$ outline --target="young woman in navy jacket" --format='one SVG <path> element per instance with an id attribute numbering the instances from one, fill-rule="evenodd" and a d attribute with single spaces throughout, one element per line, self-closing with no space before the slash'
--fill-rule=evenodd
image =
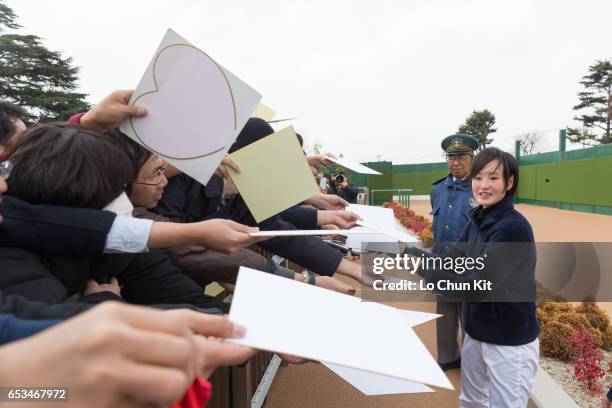
<path id="1" fill-rule="evenodd" d="M 466 300 L 462 312 L 466 335 L 463 343 L 462 354 L 460 407 L 526 407 L 538 366 L 539 352 L 539 327 L 535 313 L 535 275 L 536 255 L 533 232 L 529 222 L 514 208 L 513 199 L 518 186 L 519 176 L 518 164 L 512 155 L 492 147 L 483 150 L 474 159 L 470 173 L 473 195 L 479 205 L 470 212 L 470 220 L 463 233 L 461 241 L 449 255 L 484 259 L 484 269 L 459 274 L 457 270 L 429 269 L 422 268 L 418 273 L 427 281 L 436 283 L 442 280 L 458 283 L 472 283 L 471 289 L 454 293 Z M 493 291 L 475 290 L 474 281 L 483 279 L 493 281 Z M 429 258 L 442 256 L 433 253 Z"/>

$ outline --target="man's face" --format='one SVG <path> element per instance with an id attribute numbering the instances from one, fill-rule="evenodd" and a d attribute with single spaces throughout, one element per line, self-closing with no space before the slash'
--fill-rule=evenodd
<path id="1" fill-rule="evenodd" d="M 461 154 L 457 155 L 451 155 L 447 156 L 447 163 L 449 172 L 452 174 L 454 178 L 461 180 L 468 176 L 472 161 L 473 158 L 471 154 Z"/>
<path id="2" fill-rule="evenodd" d="M 167 180 L 164 174 L 165 170 L 166 162 L 156 155 L 152 155 L 140 169 L 136 182 L 132 184 L 132 190 L 129 198 L 135 207 L 139 206 L 149 209 L 154 208 L 162 197 L 164 189 L 167 184 Z"/>

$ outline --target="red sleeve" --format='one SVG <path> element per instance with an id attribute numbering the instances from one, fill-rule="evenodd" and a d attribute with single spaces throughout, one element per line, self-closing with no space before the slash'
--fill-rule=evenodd
<path id="1" fill-rule="evenodd" d="M 72 116 L 68 119 L 67 123 L 73 125 L 79 125 L 80 123 L 81 117 L 86 113 L 84 112 L 80 113 L 79 113 Z"/>
<path id="2" fill-rule="evenodd" d="M 181 401 L 175 404 L 174 404 L 172 408 L 200 408 L 205 407 L 210 398 L 212 394 L 212 388 L 210 383 L 202 379 L 196 378 L 194 382 L 190 388 L 189 388 Z"/>

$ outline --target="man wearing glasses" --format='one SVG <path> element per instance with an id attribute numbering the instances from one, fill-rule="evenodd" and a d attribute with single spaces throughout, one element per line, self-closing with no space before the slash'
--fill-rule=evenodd
<path id="1" fill-rule="evenodd" d="M 469 211 L 476 203 L 472 194 L 471 182 L 468 176 L 473 158 L 474 152 L 479 146 L 478 140 L 468 134 L 455 134 L 447 137 L 442 140 L 441 146 L 445 153 L 449 174 L 443 178 L 433 183 L 434 186 L 430 195 L 433 219 L 433 232 L 436 251 L 443 252 L 445 248 L 439 248 L 448 243 L 457 242 L 469 219 Z M 435 312 L 444 315 L 437 320 L 437 353 L 438 363 L 444 371 L 461 367 L 460 346 L 457 340 L 461 314 L 461 303 L 451 301 L 439 295 Z"/>

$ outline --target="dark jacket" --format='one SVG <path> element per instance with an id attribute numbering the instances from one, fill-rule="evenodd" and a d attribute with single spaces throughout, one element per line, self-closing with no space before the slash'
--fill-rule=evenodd
<path id="1" fill-rule="evenodd" d="M 83 258 L 42 256 L 17 248 L 1 247 L 0 252 L 0 289 L 4 295 L 19 295 L 30 301 L 63 306 L 57 308 L 56 318 L 67 318 L 91 305 L 107 300 L 115 300 L 151 306 L 166 305 L 171 308 L 186 305 L 190 305 L 203 309 L 217 309 L 226 312 L 230 306 L 202 294 L 202 289 L 193 281 L 181 273 L 170 263 L 165 255 L 156 251 L 142 254 L 119 254 L 105 255 L 95 259 Z M 123 287 L 120 298 L 110 292 L 101 292 L 79 298 L 75 308 L 75 298 L 83 289 L 88 279 L 97 279 L 114 276 Z"/>
<path id="2" fill-rule="evenodd" d="M 0 313 L 11 314 L 19 318 L 30 319 L 59 319 L 66 318 L 86 310 L 102 298 L 104 294 L 87 297 L 84 302 L 77 302 L 68 296 L 66 288 L 53 277 L 43 274 L 30 282 L 32 270 L 43 270 L 44 266 L 33 252 L 43 255 L 74 256 L 90 256 L 97 257 L 103 254 L 107 235 L 116 217 L 114 213 L 105 211 L 44 205 L 32 205 L 10 196 L 2 196 L 0 211 L 4 219 L 0 226 L 0 252 L 9 257 L 4 262 L 0 261 L 1 280 L 8 277 L 6 284 L 10 281 L 28 293 L 40 291 L 35 300 L 14 294 L 2 292 L 0 287 Z"/>
<path id="3" fill-rule="evenodd" d="M 19 295 L 5 295 L 0 290 L 0 313 L 10 314 L 22 319 L 63 319 L 77 314 L 90 308 L 93 305 L 86 303 L 81 303 L 70 301 L 54 304 L 50 304 L 37 301 L 33 301 Z"/>
<path id="4" fill-rule="evenodd" d="M 180 246 L 168 248 L 164 251 L 169 257 L 173 265 L 180 269 L 183 273 L 191 278 L 201 286 L 205 286 L 214 281 L 235 284 L 238 273 L 239 267 L 243 266 L 258 270 L 265 271 L 267 264 L 267 260 L 263 256 L 245 248 L 242 248 L 231 254 L 224 254 L 201 246 L 193 245 L 187 246 Z M 148 210 L 142 207 L 136 207 L 132 213 L 135 218 L 148 219 L 155 221 L 167 222 L 168 218 Z"/>
<path id="5" fill-rule="evenodd" d="M 279 216 L 283 219 L 289 222 L 295 226 L 300 229 L 311 230 L 318 228 L 317 223 L 317 210 L 313 208 L 309 208 L 303 207 L 299 205 L 295 205 L 280 213 Z"/>
<path id="6" fill-rule="evenodd" d="M 163 216 L 168 218 L 174 222 L 188 223 L 201 221 L 218 210 L 221 203 L 223 191 L 223 180 L 220 176 L 213 175 L 209 181 L 205 186 L 195 180 L 186 174 L 182 173 L 169 179 L 163 195 L 157 206 L 152 211 Z"/>
<path id="7" fill-rule="evenodd" d="M 453 177 L 450 173 L 448 176 L 435 182 L 430 197 L 433 219 L 433 235 L 436 243 L 456 242 L 459 241 L 464 230 L 469 221 L 469 213 L 472 208 L 473 195 L 469 178 L 462 180 L 453 181 Z"/>
<path id="8" fill-rule="evenodd" d="M 7 246 L 23 248 L 44 255 L 79 256 L 101 256 L 104 250 L 107 235 L 115 219 L 116 215 L 112 212 L 89 209 L 74 208 L 44 205 L 32 205 L 10 196 L 2 196 L 0 211 L 4 219 L 0 226 L 0 247 Z"/>
<path id="9" fill-rule="evenodd" d="M 12 315 L 0 314 L 0 345 L 27 337 L 37 333 L 57 323 L 59 320 L 27 320 L 19 319 Z"/>
<path id="10" fill-rule="evenodd" d="M 480 207 L 473 209 L 470 213 L 470 219 L 460 239 L 468 244 L 460 248 L 460 254 L 455 253 L 455 258 L 459 255 L 473 258 L 486 257 L 485 269 L 477 273 L 468 273 L 461 275 L 451 271 L 431 269 L 418 272 L 428 281 L 450 280 L 454 282 L 472 282 L 478 279 L 489 279 L 493 276 L 498 284 L 493 295 L 498 299 L 508 299 L 514 297 L 529 298 L 535 300 L 535 277 L 536 253 L 532 229 L 528 221 L 514 209 L 513 197 L 507 197 L 499 203 L 485 210 Z M 464 302 L 462 312 L 465 331 L 475 340 L 500 345 L 524 345 L 536 339 L 539 333 L 539 326 L 535 313 L 535 302 L 492 302 L 483 300 L 476 302 Z M 478 296 L 478 292 L 472 290 L 469 294 Z M 500 270 L 504 276 L 500 279 Z"/>
<path id="11" fill-rule="evenodd" d="M 216 218 L 229 219 L 249 226 L 259 226 L 261 230 L 295 230 L 295 226 L 278 215 L 269 218 L 258 224 L 253 218 L 248 208 L 240 195 L 235 195 L 221 206 L 222 190 L 222 179 L 214 175 L 205 187 L 184 173 L 168 180 L 162 199 L 153 211 L 178 222 L 193 222 Z M 320 239 L 309 236 L 296 236 L 294 237 L 278 237 L 257 243 L 260 247 L 274 254 L 290 260 L 307 269 L 324 276 L 332 276 L 342 259 L 343 254 L 327 245 Z"/>
<path id="12" fill-rule="evenodd" d="M 358 188 L 354 184 L 349 184 L 344 188 L 338 190 L 333 182 L 328 190 L 329 194 L 334 194 L 342 198 L 348 202 L 353 204 L 357 204 L 357 199 L 359 192 Z"/>

